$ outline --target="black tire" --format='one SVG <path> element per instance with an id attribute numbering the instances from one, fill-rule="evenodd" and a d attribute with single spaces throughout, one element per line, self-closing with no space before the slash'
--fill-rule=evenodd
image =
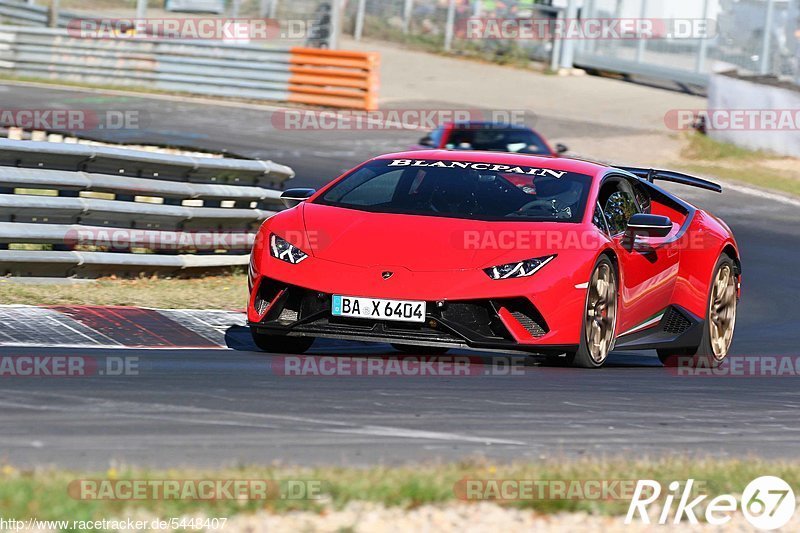
<path id="1" fill-rule="evenodd" d="M 251 334 L 254 342 L 259 349 L 266 352 L 275 353 L 301 354 L 307 351 L 312 345 L 315 339 L 307 337 L 292 337 L 280 335 L 272 335 L 260 333 L 251 328 Z"/>
<path id="2" fill-rule="evenodd" d="M 445 355 L 450 349 L 446 347 L 422 346 L 390 343 L 392 347 L 397 350 L 407 354 L 420 355 Z"/>
<path id="3" fill-rule="evenodd" d="M 613 347 L 615 336 L 616 320 L 618 307 L 619 279 L 616 267 L 608 256 L 604 255 L 598 259 L 592 272 L 587 292 L 584 313 L 582 317 L 581 338 L 577 352 L 568 354 L 564 361 L 576 367 L 594 369 L 602 367 Z M 592 322 L 597 321 L 601 328 L 607 328 L 602 331 L 604 338 L 601 349 L 590 348 L 587 321 L 589 317 L 591 300 L 595 295 L 600 296 L 594 292 L 599 285 L 597 283 L 601 276 L 612 281 L 611 286 L 606 289 L 605 296 L 607 307 L 600 313 L 599 318 L 595 315 L 598 309 L 597 305 L 592 305 Z M 600 304 L 602 298 L 598 298 L 596 304 Z M 609 309 L 613 310 L 613 315 L 607 313 Z M 610 328 L 610 340 L 608 336 L 608 328 Z"/>
<path id="4" fill-rule="evenodd" d="M 737 283 L 736 269 L 734 260 L 723 252 L 718 260 L 714 269 L 711 284 L 708 291 L 705 320 L 702 337 L 698 346 L 681 349 L 665 349 L 657 350 L 658 357 L 664 366 L 670 367 L 683 366 L 696 367 L 701 366 L 715 368 L 721 365 L 727 356 L 727 348 L 720 356 L 719 349 L 716 353 L 712 343 L 712 332 L 711 307 L 714 294 L 714 286 L 722 270 L 726 268 L 731 274 L 734 291 Z M 736 298 L 734 295 L 734 302 L 733 317 L 730 335 L 732 339 L 736 313 Z"/>

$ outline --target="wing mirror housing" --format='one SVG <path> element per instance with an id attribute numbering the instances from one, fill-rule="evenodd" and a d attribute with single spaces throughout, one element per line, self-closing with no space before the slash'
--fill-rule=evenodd
<path id="1" fill-rule="evenodd" d="M 557 143 L 555 146 L 556 153 L 561 154 L 568 152 L 569 149 L 565 144 L 561 143 Z"/>
<path id="2" fill-rule="evenodd" d="M 630 236 L 663 237 L 667 236 L 671 231 L 673 226 L 670 218 L 665 216 L 639 213 L 632 216 L 629 220 L 627 226 L 627 232 Z"/>
<path id="3" fill-rule="evenodd" d="M 418 141 L 419 145 L 429 147 L 434 147 L 434 143 L 432 138 L 430 135 L 426 135 L 423 137 Z"/>
<path id="4" fill-rule="evenodd" d="M 305 188 L 291 188 L 293 189 L 288 189 L 283 192 L 280 197 L 281 202 L 288 208 L 295 207 L 313 195 L 316 191 L 315 189 Z"/>

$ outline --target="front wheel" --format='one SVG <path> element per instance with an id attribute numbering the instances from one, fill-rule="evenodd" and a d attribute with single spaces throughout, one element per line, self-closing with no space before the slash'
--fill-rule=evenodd
<path id="1" fill-rule="evenodd" d="M 609 257 L 604 255 L 598 261 L 592 273 L 587 291 L 587 295 L 582 327 L 581 341 L 577 352 L 567 355 L 573 366 L 585 368 L 599 368 L 604 364 L 614 344 L 617 318 L 618 285 L 616 268 Z"/>
<path id="2" fill-rule="evenodd" d="M 719 367 L 728 354 L 734 333 L 738 301 L 737 292 L 737 279 L 734 261 L 726 254 L 722 254 L 719 259 L 715 268 L 713 279 L 709 292 L 706 319 L 700 343 L 697 347 L 680 350 L 658 350 L 659 358 L 664 365 L 672 367 L 680 365 Z"/>
<path id="3" fill-rule="evenodd" d="M 308 350 L 314 342 L 314 338 L 302 337 L 290 337 L 282 335 L 274 335 L 259 333 L 251 328 L 251 334 L 254 342 L 259 349 L 266 352 L 275 353 L 301 354 Z"/>

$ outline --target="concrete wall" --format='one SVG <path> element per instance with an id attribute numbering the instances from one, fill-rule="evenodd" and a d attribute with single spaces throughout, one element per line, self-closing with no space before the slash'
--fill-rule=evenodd
<path id="1" fill-rule="evenodd" d="M 737 125 L 716 129 L 710 126 L 708 130 L 710 138 L 735 144 L 747 148 L 765 150 L 788 156 L 800 157 L 800 88 L 786 83 L 781 84 L 753 78 L 749 79 L 726 74 L 712 75 L 708 90 L 708 107 L 710 115 L 722 111 L 721 116 L 732 110 L 747 110 L 754 122 L 748 116 L 744 126 Z M 777 116 L 777 122 L 774 126 L 770 122 L 770 115 Z"/>

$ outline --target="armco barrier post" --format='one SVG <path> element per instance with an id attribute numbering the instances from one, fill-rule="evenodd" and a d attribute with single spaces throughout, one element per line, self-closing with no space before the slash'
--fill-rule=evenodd
<path id="1" fill-rule="evenodd" d="M 695 70 L 696 72 L 700 73 L 705 71 L 706 61 L 708 50 L 708 36 L 706 35 L 701 38 L 698 49 L 698 53 L 696 61 Z M 704 0 L 703 11 L 703 19 L 708 21 L 710 13 L 710 0 Z"/>
<path id="2" fill-rule="evenodd" d="M 409 31 L 413 8 L 413 0 L 404 0 L 403 17 L 403 33 L 408 35 Z"/>
<path id="3" fill-rule="evenodd" d="M 48 22 L 48 26 L 52 28 L 58 27 L 58 23 L 60 7 L 60 0 L 52 0 L 49 12 Z"/>
<path id="4" fill-rule="evenodd" d="M 445 32 L 444 50 L 448 52 L 452 50 L 452 44 L 454 36 L 455 13 L 456 5 L 456 0 L 449 0 Z"/>
<path id="5" fill-rule="evenodd" d="M 574 58 L 575 40 L 573 39 L 562 39 L 561 58 L 561 67 L 565 69 L 572 69 L 573 67 Z M 576 0 L 569 0 L 565 15 L 565 16 L 568 21 L 577 19 L 577 5 Z"/>
<path id="6" fill-rule="evenodd" d="M 147 0 L 137 0 L 136 9 L 136 18 L 140 20 L 145 19 L 147 15 Z"/>
<path id="7" fill-rule="evenodd" d="M 765 75 L 770 74 L 770 56 L 772 36 L 774 21 L 774 0 L 767 0 L 761 56 L 760 67 L 760 74 Z"/>
<path id="8" fill-rule="evenodd" d="M 342 0 L 330 0 L 331 11 L 329 39 L 327 45 L 328 49 L 337 49 L 339 45 L 339 38 L 341 33 L 342 17 Z"/>
<path id="9" fill-rule="evenodd" d="M 355 22 L 354 37 L 356 41 L 360 41 L 362 37 L 363 33 L 364 21 L 365 16 L 366 0 L 358 0 L 357 10 Z"/>

